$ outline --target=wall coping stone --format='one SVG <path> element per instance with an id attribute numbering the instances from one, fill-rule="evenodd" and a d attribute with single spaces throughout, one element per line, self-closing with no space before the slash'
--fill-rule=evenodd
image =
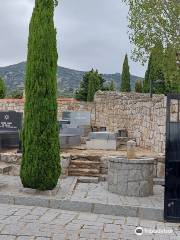
<path id="1" fill-rule="evenodd" d="M 119 157 L 110 157 L 109 160 L 111 162 L 117 163 L 130 164 L 150 164 L 154 163 L 155 159 L 153 158 L 140 158 L 128 160 L 127 158 Z"/>

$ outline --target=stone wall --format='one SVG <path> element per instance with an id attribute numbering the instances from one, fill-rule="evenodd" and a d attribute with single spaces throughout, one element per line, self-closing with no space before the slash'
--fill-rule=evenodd
<path id="1" fill-rule="evenodd" d="M 96 125 L 101 126 L 107 126 L 107 131 L 117 131 L 117 129 L 126 128 L 128 132 L 129 137 L 135 138 L 138 145 L 145 148 L 149 148 L 154 151 L 158 153 L 164 153 L 165 151 L 166 112 L 166 97 L 163 95 L 154 95 L 152 99 L 146 94 L 127 93 L 111 92 L 98 92 L 95 97 L 95 103 Z"/>
<path id="2" fill-rule="evenodd" d="M 90 111 L 92 114 L 92 122 L 95 122 L 95 112 L 94 103 L 89 103 L 76 101 L 75 99 L 69 98 L 59 98 L 58 100 L 57 98 L 58 108 L 58 119 L 60 119 L 63 111 Z M 0 99 L 0 111 L 6 111 L 13 110 L 11 111 L 23 112 L 24 110 L 24 99 Z"/>
<path id="3" fill-rule="evenodd" d="M 149 148 L 153 151 L 159 153 L 165 153 L 165 142 L 166 120 L 166 97 L 163 95 L 154 95 L 152 99 L 150 98 L 148 94 L 124 93 L 114 92 L 98 92 L 96 95 L 93 103 L 79 102 L 73 99 L 58 99 L 58 118 L 62 117 L 61 116 L 63 111 L 91 111 L 91 118 L 92 125 L 95 125 L 99 127 L 107 126 L 107 130 L 115 132 L 119 129 L 124 128 L 128 129 L 128 134 L 130 138 L 135 138 L 138 145 L 145 148 Z M 4 99 L 0 101 L 0 111 L 5 110 L 13 110 L 23 112 L 24 101 L 15 99 Z M 172 107 L 172 113 L 176 112 L 177 108 L 176 106 Z"/>

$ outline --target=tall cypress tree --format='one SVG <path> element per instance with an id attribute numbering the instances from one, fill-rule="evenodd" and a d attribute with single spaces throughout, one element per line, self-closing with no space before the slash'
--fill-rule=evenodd
<path id="1" fill-rule="evenodd" d="M 59 139 L 59 133 L 57 119 L 57 102 L 56 98 L 57 90 L 56 74 L 57 68 L 57 61 L 56 32 L 53 19 L 54 13 L 54 0 L 36 0 L 29 29 L 28 53 L 26 70 L 25 91 L 26 98 L 25 105 L 23 135 L 23 156 L 20 175 L 23 186 L 25 187 L 42 190 L 52 189 L 56 186 L 60 173 Z"/>
<path id="2" fill-rule="evenodd" d="M 180 71 L 177 67 L 176 58 L 176 50 L 170 45 L 169 44 L 165 50 L 164 59 L 164 73 L 165 77 L 166 89 L 167 93 L 170 92 L 178 93 L 179 92 L 180 80 Z"/>
<path id="3" fill-rule="evenodd" d="M 149 75 L 149 83 L 151 80 L 152 84 L 152 89 L 153 93 L 159 94 L 163 94 L 166 92 L 165 85 L 164 68 L 163 66 L 164 52 L 163 46 L 161 42 L 157 42 L 157 43 L 153 49 L 152 50 L 152 56 L 150 68 Z"/>
<path id="4" fill-rule="evenodd" d="M 124 92 L 129 92 L 131 91 L 130 80 L 130 72 L 129 70 L 128 57 L 126 53 L 123 65 L 122 77 L 121 86 L 121 91 Z"/>
<path id="5" fill-rule="evenodd" d="M 142 82 L 139 78 L 137 81 L 136 79 L 135 88 L 135 92 L 140 93 L 142 93 L 143 88 L 142 83 Z"/>
<path id="6" fill-rule="evenodd" d="M 152 54 L 151 52 L 150 56 L 147 69 L 145 74 L 145 78 L 143 84 L 143 92 L 145 93 L 149 93 L 150 91 L 150 81 L 149 76 L 152 63 Z"/>
<path id="7" fill-rule="evenodd" d="M 167 92 L 166 91 L 166 87 L 165 82 L 163 62 L 164 55 L 164 51 L 163 46 L 161 42 L 157 42 L 157 43 L 152 50 L 150 56 L 148 64 L 148 67 L 145 75 L 145 79 L 143 85 L 143 92 L 145 93 L 149 93 L 150 89 L 150 83 L 152 86 L 152 92 L 158 94 Z"/>

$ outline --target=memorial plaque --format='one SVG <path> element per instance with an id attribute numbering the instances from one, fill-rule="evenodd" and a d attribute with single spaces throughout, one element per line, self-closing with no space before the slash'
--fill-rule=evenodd
<path id="1" fill-rule="evenodd" d="M 1 133 L 3 131 L 17 131 L 21 129 L 22 125 L 22 113 L 11 111 L 7 112 L 0 112 L 0 129 Z"/>
<path id="2" fill-rule="evenodd" d="M 0 148 L 6 148 L 19 147 L 20 142 L 19 137 L 19 132 L 22 126 L 22 113 L 17 112 L 13 111 L 9 111 L 5 112 L 0 112 Z"/>

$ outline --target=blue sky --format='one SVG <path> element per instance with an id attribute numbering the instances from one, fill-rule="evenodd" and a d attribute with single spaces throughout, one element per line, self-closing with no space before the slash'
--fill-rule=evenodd
<path id="1" fill-rule="evenodd" d="M 58 65 L 79 70 L 89 70 L 93 67 L 98 69 L 101 73 L 110 73 L 121 72 L 125 54 L 128 53 L 130 59 L 132 46 L 129 41 L 128 34 L 128 19 L 127 21 L 128 9 L 121 0 L 61 0 L 59 5 L 56 9 L 55 16 L 55 22 L 58 34 L 57 38 L 59 57 Z M 27 49 L 28 27 L 34 4 L 34 0 L 8 0 L 4 1 L 0 0 L 0 17 L 1 15 L 0 28 L 1 35 L 0 42 L 0 66 L 4 66 L 20 62 L 26 60 Z M 139 63 L 134 62 L 129 59 L 131 73 L 140 76 L 144 77 L 145 68 Z"/>

